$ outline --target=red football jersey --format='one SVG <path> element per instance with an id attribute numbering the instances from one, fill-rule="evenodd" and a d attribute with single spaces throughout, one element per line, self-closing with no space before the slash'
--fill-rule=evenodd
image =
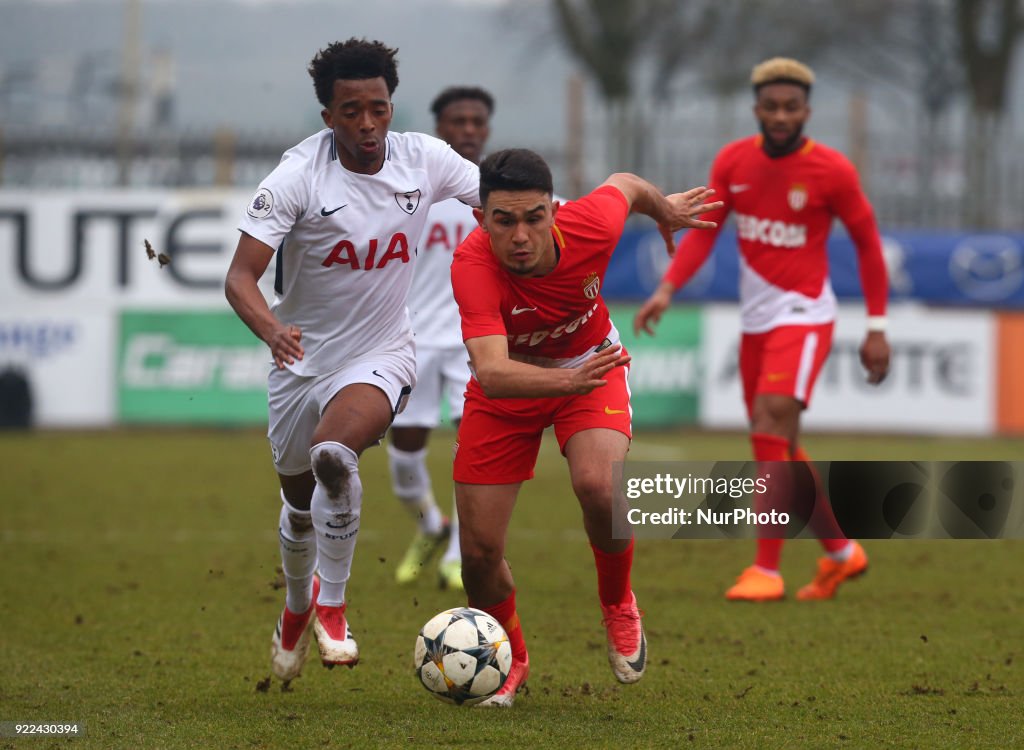
<path id="1" fill-rule="evenodd" d="M 763 136 L 757 135 L 727 144 L 718 154 L 712 168 L 710 184 L 725 207 L 701 217 L 719 223 L 719 230 L 687 231 L 664 278 L 679 288 L 703 265 L 729 212 L 735 212 L 741 261 L 740 298 L 744 331 L 760 332 L 782 325 L 825 323 L 834 320 L 836 303 L 828 276 L 827 239 L 835 216 L 844 223 L 857 249 L 860 274 L 869 315 L 885 315 L 887 291 L 887 277 L 875 215 L 860 186 L 855 168 L 841 153 L 809 139 L 796 153 L 772 159 L 762 149 Z"/>
<path id="2" fill-rule="evenodd" d="M 608 337 L 612 327 L 607 307 L 600 295 L 600 289 L 611 256 L 620 238 L 630 208 L 624 196 L 616 187 L 605 186 L 578 200 L 563 204 L 557 212 L 552 233 L 559 255 L 558 263 L 550 273 L 541 277 L 519 277 L 504 269 L 493 254 L 488 235 L 478 228 L 456 249 L 451 269 L 452 285 L 461 316 L 463 340 L 489 335 L 506 335 L 510 353 L 556 359 L 570 359 L 586 354 Z"/>

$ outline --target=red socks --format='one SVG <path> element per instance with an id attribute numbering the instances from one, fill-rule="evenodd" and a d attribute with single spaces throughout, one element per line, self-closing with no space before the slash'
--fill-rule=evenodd
<path id="1" fill-rule="evenodd" d="M 784 539 L 777 539 L 759 538 L 757 541 L 756 553 L 754 563 L 758 567 L 768 571 L 778 571 Z"/>
<path id="2" fill-rule="evenodd" d="M 780 436 L 762 433 L 752 433 L 750 437 L 755 460 L 759 462 L 772 462 L 787 461 L 790 457 L 788 440 Z M 763 569 L 771 571 L 778 571 L 784 539 L 758 538 L 757 543 L 757 548 L 754 564 Z M 781 494 L 787 492 L 786 488 L 778 486 L 776 481 L 776 492 Z M 777 501 L 767 505 L 778 505 Z M 756 499 L 763 498 L 759 494 Z"/>
<path id="3" fill-rule="evenodd" d="M 485 611 L 497 620 L 504 628 L 508 636 L 513 658 L 521 662 L 527 659 L 527 650 L 520 623 L 516 610 L 514 589 L 507 599 L 497 604 L 490 606 L 479 606 L 472 603 L 469 606 Z"/>
<path id="4" fill-rule="evenodd" d="M 631 591 L 630 576 L 635 541 L 631 539 L 627 548 L 619 553 L 611 553 L 605 552 L 591 545 L 595 561 L 597 573 L 599 598 L 604 607 L 622 604 L 629 596 Z"/>
<path id="5" fill-rule="evenodd" d="M 792 460 L 806 463 L 813 475 L 817 493 L 814 513 L 810 520 L 811 527 L 825 550 L 830 553 L 838 552 L 846 547 L 848 541 L 838 524 L 836 520 L 830 504 L 825 496 L 820 478 L 813 466 L 809 457 L 799 446 L 792 456 Z"/>
<path id="6" fill-rule="evenodd" d="M 755 460 L 760 462 L 773 461 L 785 461 L 790 460 L 790 450 L 789 441 L 780 436 L 762 433 L 752 433 L 750 437 Z"/>
<path id="7" fill-rule="evenodd" d="M 608 553 L 592 546 L 597 572 L 599 597 L 603 606 L 619 605 L 625 601 L 631 593 L 630 576 L 633 557 L 634 543 L 631 539 L 627 548 L 620 553 Z M 515 590 L 503 601 L 491 606 L 480 606 L 471 602 L 469 606 L 485 611 L 497 620 L 504 628 L 508 636 L 513 658 L 519 661 L 525 661 L 527 657 L 527 650 L 520 622 L 516 611 Z"/>

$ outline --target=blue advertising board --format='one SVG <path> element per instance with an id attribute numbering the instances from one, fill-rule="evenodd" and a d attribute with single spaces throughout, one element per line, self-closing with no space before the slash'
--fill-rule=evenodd
<path id="1" fill-rule="evenodd" d="M 890 278 L 890 300 L 913 300 L 931 304 L 1009 308 L 1024 308 L 1024 234 L 975 233 L 901 230 L 883 232 L 883 247 Z M 638 300 L 646 298 L 656 286 L 669 262 L 661 236 L 654 230 L 626 230 L 612 260 L 601 292 L 608 300 Z M 678 299 L 698 301 L 736 301 L 738 293 L 738 257 L 735 228 L 730 224 L 721 232 L 711 257 L 678 295 Z M 837 296 L 846 300 L 862 298 L 855 246 L 844 233 L 836 230 L 828 243 L 832 284 Z"/>

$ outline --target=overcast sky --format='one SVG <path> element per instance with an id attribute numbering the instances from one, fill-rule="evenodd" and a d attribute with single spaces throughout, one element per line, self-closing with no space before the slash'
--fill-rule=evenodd
<path id="1" fill-rule="evenodd" d="M 428 104 L 441 89 L 453 84 L 480 85 L 491 90 L 498 101 L 489 149 L 517 146 L 533 148 L 550 157 L 566 152 L 566 89 L 576 68 L 556 36 L 548 0 L 158 0 L 141 0 L 140 77 L 151 91 L 160 74 L 159 58 L 173 60 L 173 126 L 179 130 L 230 127 L 250 134 L 264 132 L 280 143 L 294 143 L 322 126 L 307 66 L 315 52 L 331 42 L 353 36 L 375 38 L 398 48 L 400 84 L 395 95 L 394 130 L 434 131 Z M 44 126 L 111 130 L 117 122 L 117 102 L 110 89 L 122 66 L 125 10 L 133 0 L 0 0 L 0 130 Z M 670 166 L 672 173 L 704 175 L 712 154 L 727 140 L 755 131 L 747 92 L 726 103 L 714 101 L 692 74 L 672 103 L 697 114 L 688 125 L 649 133 L 683 154 Z M 914 152 L 913 125 L 920 121 L 914 92 L 869 83 L 869 121 L 893 148 Z M 851 82 L 820 69 L 809 133 L 838 149 L 849 149 Z M 598 117 L 590 117 L 585 128 L 587 177 L 596 179 L 623 165 L 606 157 Z M 1016 128 L 1024 122 L 1024 54 L 1017 55 Z M 137 125 L 144 129 L 153 119 L 152 97 L 138 108 Z M 593 85 L 587 87 L 587 100 L 596 111 L 599 103 Z"/>
<path id="2" fill-rule="evenodd" d="M 368 2 L 305 0 L 141 0 L 142 73 L 147 79 L 153 75 L 155 55 L 168 49 L 173 59 L 176 123 L 205 129 L 221 125 L 303 134 L 320 126 L 319 109 L 306 68 L 315 51 L 333 41 L 361 35 L 400 48 L 395 128 L 433 131 L 428 103 L 441 88 L 453 84 L 477 84 L 492 90 L 498 101 L 494 140 L 511 133 L 523 146 L 561 140 L 564 128 L 563 94 L 572 65 L 552 40 L 547 3 L 540 0 L 518 0 L 511 6 L 501 0 L 375 0 Z M 0 125 L 41 119 L 51 125 L 66 123 L 72 110 L 80 126 L 115 121 L 111 98 L 103 88 L 120 70 L 125 1 L 115 0 L 0 0 Z M 72 108 L 68 96 L 77 79 L 86 92 Z"/>

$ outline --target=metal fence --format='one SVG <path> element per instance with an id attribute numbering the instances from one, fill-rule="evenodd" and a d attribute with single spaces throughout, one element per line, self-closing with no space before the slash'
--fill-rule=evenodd
<path id="1" fill-rule="evenodd" d="M 856 165 L 882 226 L 912 228 L 1021 230 L 1024 189 L 1024 123 L 1008 121 L 981 131 L 963 113 L 934 121 L 912 107 L 884 106 L 853 96 L 845 106 L 817 108 L 808 130 L 813 137 L 846 153 Z M 119 142 L 113 132 L 31 131 L 0 131 L 0 187 L 95 189 L 116 186 L 202 187 L 219 186 L 254 187 L 278 163 L 282 153 L 307 133 L 252 134 L 221 130 L 210 132 L 166 132 L 139 134 L 128 143 Z M 667 102 L 646 102 L 615 111 L 595 105 L 582 108 L 578 118 L 569 118 L 568 136 L 559 144 L 492 143 L 492 148 L 527 145 L 541 152 L 552 166 L 557 192 L 570 198 L 590 189 L 613 171 L 635 171 L 669 191 L 704 183 L 714 154 L 728 141 L 755 131 L 748 96 L 710 100 L 706 97 L 676 97 Z"/>
<path id="2" fill-rule="evenodd" d="M 806 131 L 812 138 L 845 152 L 857 168 L 882 226 L 912 228 L 1020 230 L 1024 224 L 1024 122 L 1007 119 L 998 123 L 977 123 L 963 110 L 938 118 L 928 117 L 912 104 L 880 103 L 855 95 L 826 107 L 816 108 Z M 582 185 L 617 170 L 635 171 L 669 191 L 705 183 L 714 156 L 725 143 L 756 132 L 749 94 L 710 102 L 706 97 L 678 97 L 666 102 L 647 102 L 631 106 L 627 112 L 591 107 L 583 119 L 585 133 L 577 149 L 592 156 L 584 162 Z"/>

